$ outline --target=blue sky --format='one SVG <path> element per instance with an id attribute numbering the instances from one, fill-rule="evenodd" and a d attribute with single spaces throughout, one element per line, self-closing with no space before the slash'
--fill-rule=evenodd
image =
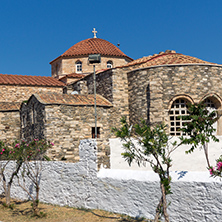
<path id="1" fill-rule="evenodd" d="M 193 56 L 208 61 L 222 64 L 222 27 L 222 1 L 192 0 L 140 0 L 136 1 L 130 0 L 112 0 L 108 1 L 104 0 L 41 0 L 36 1 L 24 0 L 10 0 L 6 1 L 0 0 L 0 73 L 7 74 L 35 75 L 40 76 L 50 76 L 51 74 L 49 62 L 56 58 L 77 42 L 89 38 L 93 37 L 92 30 L 94 27 L 97 29 L 99 38 L 105 39 L 116 45 L 120 42 L 120 49 L 126 54 L 134 59 L 149 55 L 170 49 L 183 54 Z"/>

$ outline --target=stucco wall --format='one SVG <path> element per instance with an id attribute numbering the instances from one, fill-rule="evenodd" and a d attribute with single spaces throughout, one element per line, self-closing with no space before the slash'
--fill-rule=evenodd
<path id="1" fill-rule="evenodd" d="M 203 149 L 199 146 L 192 154 L 188 154 L 184 153 L 192 147 L 189 145 L 180 145 L 176 150 L 171 153 L 172 163 L 171 171 L 180 171 L 189 172 L 193 171 L 204 172 L 208 172 L 207 168 L 207 164 L 204 153 Z M 143 171 L 147 170 L 152 171 L 150 164 L 142 165 L 139 167 L 137 163 L 133 162 L 130 167 L 121 154 L 125 151 L 122 145 L 123 142 L 117 138 L 112 138 L 114 139 L 109 139 L 110 143 L 110 169 L 138 170 Z M 222 136 L 217 136 L 220 142 L 215 142 L 211 141 L 208 145 L 209 160 L 211 165 L 215 165 L 215 161 L 222 153 Z M 176 141 L 178 145 L 181 141 L 177 137 L 173 137 L 170 141 L 172 143 Z"/>
<path id="2" fill-rule="evenodd" d="M 80 143 L 79 151 L 81 160 L 77 163 L 49 162 L 43 162 L 43 171 L 41 177 L 40 201 L 52 204 L 63 205 L 61 206 L 83 207 L 95 209 L 101 209 L 136 216 L 151 218 L 155 215 L 155 208 L 160 197 L 159 187 L 159 183 L 157 175 L 151 172 L 134 171 L 124 170 L 111 170 L 103 169 L 97 174 L 96 153 L 96 146 L 94 142 L 89 140 L 85 140 Z M 199 222 L 206 221 L 210 222 L 221 221 L 222 215 L 221 188 L 222 182 L 213 178 L 209 178 L 209 174 L 204 172 L 188 172 L 186 173 L 179 171 L 171 173 L 172 179 L 172 195 L 167 196 L 168 201 L 172 201 L 169 207 L 169 213 L 171 221 L 175 222 L 182 221 Z M 21 199 L 28 199 L 27 195 L 18 186 L 15 181 L 12 188 L 12 196 Z M 33 191 L 33 186 L 29 185 L 30 191 Z M 0 188 L 2 190 L 2 185 Z"/>

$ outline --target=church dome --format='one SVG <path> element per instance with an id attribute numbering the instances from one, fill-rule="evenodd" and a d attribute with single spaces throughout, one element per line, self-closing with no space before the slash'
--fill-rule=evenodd
<path id="1" fill-rule="evenodd" d="M 129 58 L 127 59 L 133 60 L 127 56 L 117 47 L 111 43 L 103 39 L 97 38 L 90 38 L 82 41 L 81 41 L 74 45 L 61 55 L 61 57 L 78 56 L 87 56 L 90 54 L 100 54 L 104 56 L 124 57 Z"/>

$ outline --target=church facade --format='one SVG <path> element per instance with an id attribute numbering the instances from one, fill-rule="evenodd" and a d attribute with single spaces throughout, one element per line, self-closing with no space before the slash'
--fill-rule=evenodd
<path id="1" fill-rule="evenodd" d="M 15 90 L 12 97 L 3 98 L 0 104 L 1 126 L 1 138 L 30 140 L 36 138 L 40 139 L 45 138 L 54 142 L 55 146 L 49 155 L 55 160 L 78 161 L 78 147 L 80 139 L 95 137 L 94 102 L 93 96 L 94 90 L 92 67 L 88 62 L 88 54 L 101 54 L 101 64 L 96 65 L 97 110 L 98 114 L 98 147 L 99 163 L 109 167 L 109 143 L 108 139 L 114 137 L 111 131 L 112 127 L 120 126 L 120 116 L 126 116 L 130 124 L 134 124 L 144 119 L 151 123 L 165 122 L 169 127 L 168 131 L 173 137 L 181 134 L 180 129 L 184 123 L 178 116 L 187 115 L 187 103 L 192 103 L 204 101 L 209 109 L 216 109 L 219 117 L 216 126 L 218 135 L 222 134 L 221 112 L 222 106 L 222 65 L 208 62 L 170 50 L 139 59 L 133 60 L 127 56 L 117 47 L 105 40 L 96 38 L 90 38 L 77 43 L 50 63 L 52 68 L 52 77 L 36 77 L 37 82 L 33 82 L 34 77 L 20 77 L 24 79 L 18 85 L 19 75 L 12 85 L 5 83 L 6 90 Z M 6 126 L 6 121 L 11 118 L 16 120 L 13 126 Z M 47 81 L 41 78 L 49 78 Z M 6 137 L 7 131 L 10 136 Z"/>

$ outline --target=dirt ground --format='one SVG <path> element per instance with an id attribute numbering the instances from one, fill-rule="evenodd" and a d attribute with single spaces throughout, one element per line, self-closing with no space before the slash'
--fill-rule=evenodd
<path id="1" fill-rule="evenodd" d="M 11 203 L 14 209 L 7 208 L 2 205 L 6 201 L 2 198 L 0 198 L 0 222 L 26 222 L 30 221 L 43 222 L 128 222 L 149 221 L 141 218 L 137 219 L 135 218 L 131 218 L 127 216 L 108 212 L 100 210 L 90 210 L 83 208 L 78 209 L 69 207 L 61 207 L 53 205 L 45 204 L 40 203 L 40 212 L 42 212 L 42 217 L 33 217 L 32 212 L 31 201 L 26 201 L 12 200 Z"/>

